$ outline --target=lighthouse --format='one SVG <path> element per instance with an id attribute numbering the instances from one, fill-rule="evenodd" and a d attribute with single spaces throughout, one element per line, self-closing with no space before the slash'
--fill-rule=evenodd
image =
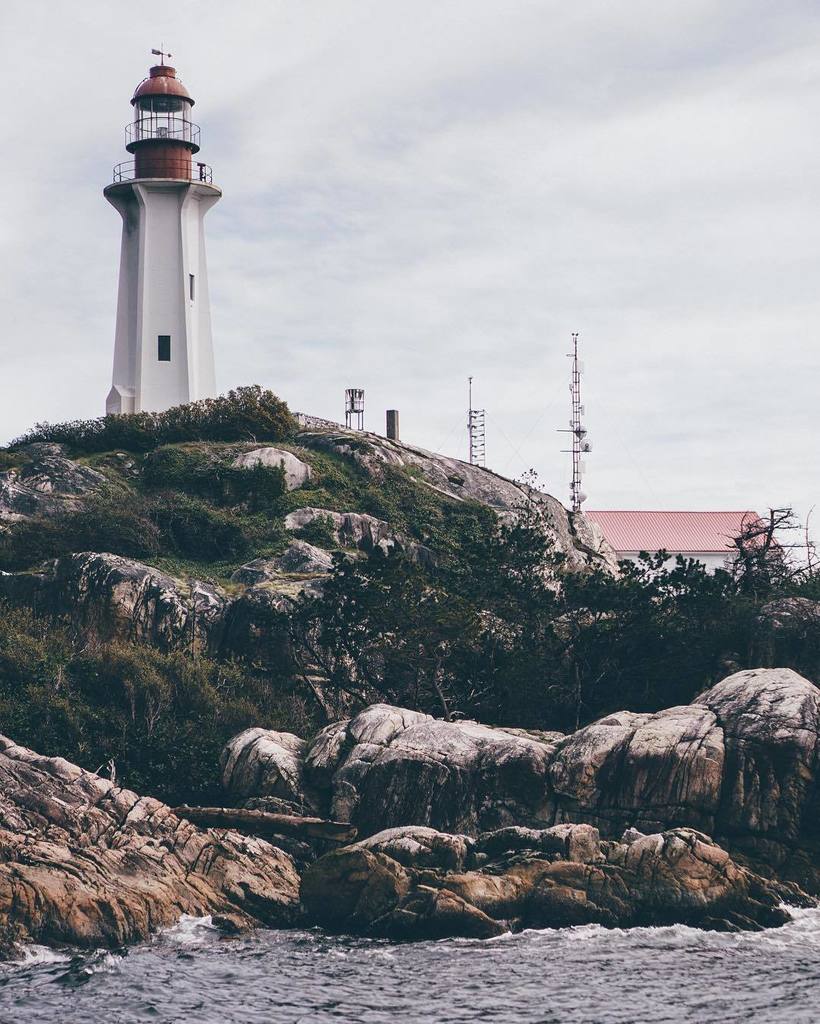
<path id="1" fill-rule="evenodd" d="M 113 182 L 103 190 L 106 198 L 122 216 L 122 233 L 112 386 L 106 400 L 106 414 L 161 410 L 214 395 L 215 383 L 204 231 L 204 216 L 221 196 L 221 190 L 213 184 L 211 168 L 195 159 L 200 147 L 200 127 L 190 119 L 194 101 L 165 58 L 172 55 L 155 50 L 161 61 L 137 87 L 132 98 L 133 120 L 125 127 L 125 148 L 134 159 L 114 167 Z"/>

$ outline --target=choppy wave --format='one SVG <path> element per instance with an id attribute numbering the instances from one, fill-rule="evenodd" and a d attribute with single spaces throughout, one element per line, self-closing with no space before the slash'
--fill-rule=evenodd
<path id="1" fill-rule="evenodd" d="M 209 918 L 185 918 L 144 945 L 126 951 L 73 954 L 31 947 L 21 959 L 0 969 L 0 1022 L 80 1024 L 158 1022 L 316 1024 L 393 1024 L 407 1022 L 534 1024 L 653 1024 L 763 1021 L 767 1024 L 815 1022 L 820 979 L 820 910 L 792 910 L 792 920 L 781 928 L 758 933 L 718 934 L 680 926 L 612 930 L 592 925 L 563 930 L 531 930 L 490 940 L 446 940 L 409 945 L 329 936 L 317 930 L 261 932 L 241 939 L 223 940 Z"/>

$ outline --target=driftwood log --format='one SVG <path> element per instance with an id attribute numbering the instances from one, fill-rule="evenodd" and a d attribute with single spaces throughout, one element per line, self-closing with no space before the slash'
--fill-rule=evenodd
<path id="1" fill-rule="evenodd" d="M 358 836 L 355 825 L 313 817 L 306 817 L 240 808 L 198 807 L 182 805 L 174 808 L 174 813 L 194 824 L 206 827 L 224 827 L 259 836 L 283 835 L 305 839 L 320 839 L 343 843 L 350 842 Z"/>

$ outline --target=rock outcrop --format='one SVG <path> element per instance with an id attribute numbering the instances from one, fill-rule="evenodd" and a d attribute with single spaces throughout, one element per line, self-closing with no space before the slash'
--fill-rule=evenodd
<path id="1" fill-rule="evenodd" d="M 416 825 L 474 837 L 484 831 L 512 826 L 542 829 L 561 823 L 589 823 L 611 840 L 630 828 L 657 834 L 683 826 L 713 836 L 734 855 L 820 894 L 820 741 L 820 689 L 788 669 L 762 669 L 736 673 L 706 691 L 694 704 L 650 714 L 618 712 L 566 736 L 496 729 L 470 722 L 446 723 L 416 712 L 383 705 L 370 706 L 353 719 L 335 723 L 322 731 L 305 747 L 303 774 L 321 814 L 355 823 L 364 837 L 384 830 Z"/>
<path id="2" fill-rule="evenodd" d="M 329 800 L 329 816 L 355 823 L 363 834 L 405 824 L 427 825 L 441 830 L 475 832 L 510 824 L 551 823 L 555 808 L 548 784 L 548 769 L 556 746 L 547 740 L 490 728 L 473 722 L 446 723 L 417 712 L 375 704 L 351 720 L 335 723 L 319 733 L 309 746 L 305 758 L 305 778 Z"/>
<path id="3" fill-rule="evenodd" d="M 39 573 L 0 574 L 0 596 L 17 604 L 26 603 L 41 613 L 59 618 L 87 636 L 106 640 L 116 638 L 145 642 L 166 650 L 182 647 L 199 650 L 208 646 L 214 633 L 221 626 L 226 603 L 224 594 L 216 587 L 194 580 L 184 583 L 138 561 L 105 553 L 83 552 L 56 560 Z"/>
<path id="4" fill-rule="evenodd" d="M 0 939 L 5 950 L 18 941 L 84 946 L 114 946 L 144 938 L 159 927 L 174 923 L 183 914 L 210 915 L 231 931 L 259 924 L 285 925 L 295 920 L 298 910 L 299 879 L 290 857 L 268 842 L 229 831 L 197 828 L 154 799 L 139 796 L 59 758 L 43 757 L 0 736 Z"/>
<path id="5" fill-rule="evenodd" d="M 303 759 L 306 742 L 295 735 L 261 728 L 250 728 L 234 737 L 223 750 L 220 761 L 222 786 L 236 800 L 251 797 L 272 797 L 303 810 L 305 803 L 303 772 Z"/>
<path id="6" fill-rule="evenodd" d="M 323 856 L 306 870 L 302 883 L 302 899 L 309 919 L 330 929 L 406 941 L 451 936 L 488 938 L 509 929 L 556 927 L 594 923 L 612 927 L 681 923 L 719 930 L 755 930 L 785 923 L 790 916 L 780 905 L 783 900 L 805 905 L 805 897 L 793 887 L 767 880 L 736 864 L 726 852 L 701 833 L 684 828 L 646 836 L 633 831 L 619 842 L 602 842 L 596 829 L 582 824 L 541 830 L 507 829 L 473 838 L 440 834 L 428 828 L 392 829 Z"/>
<path id="7" fill-rule="evenodd" d="M 38 515 L 52 516 L 77 507 L 79 500 L 100 487 L 105 481 L 104 475 L 65 456 L 63 447 L 59 444 L 35 443 L 20 450 L 22 458 L 20 466 L 0 473 L 0 526 Z"/>
<path id="8" fill-rule="evenodd" d="M 36 573 L 0 573 L 0 597 L 13 604 L 30 606 L 39 614 L 56 619 L 90 639 L 106 641 L 116 639 L 146 643 L 165 651 L 176 650 L 252 658 L 257 661 L 280 658 L 286 641 L 280 619 L 302 595 L 318 593 L 319 582 L 313 577 L 270 576 L 230 597 L 222 588 L 196 579 L 180 580 L 135 560 L 105 553 L 83 552 L 55 560 Z M 255 567 L 248 565 L 249 579 Z"/>
<path id="9" fill-rule="evenodd" d="M 568 567 L 575 569 L 594 564 L 616 572 L 617 561 L 613 550 L 604 538 L 600 528 L 580 514 L 570 513 L 555 497 L 538 491 L 534 491 L 481 467 L 374 434 L 328 428 L 318 430 L 308 429 L 298 434 L 298 441 L 302 446 L 340 455 L 350 460 L 377 480 L 386 467 L 411 469 L 419 483 L 458 501 L 471 500 L 484 504 L 501 514 L 514 513 L 533 496 L 542 506 L 555 549 L 566 556 Z"/>
<path id="10" fill-rule="evenodd" d="M 233 468 L 246 469 L 252 469 L 257 466 L 277 468 L 281 467 L 284 473 L 286 489 L 290 491 L 299 488 L 311 480 L 312 476 L 312 471 L 310 466 L 288 450 L 267 446 L 242 453 L 233 460 Z"/>
<path id="11" fill-rule="evenodd" d="M 274 558 L 259 558 L 243 565 L 232 574 L 231 581 L 249 586 L 278 581 L 283 575 L 301 577 L 326 575 L 333 569 L 333 556 L 322 549 L 302 540 L 293 540 L 284 553 Z"/>
<path id="12" fill-rule="evenodd" d="M 351 547 L 367 553 L 380 549 L 385 553 L 398 549 L 413 560 L 423 564 L 430 564 L 434 561 L 432 552 L 425 546 L 412 541 L 392 529 L 388 523 L 370 515 L 350 512 L 342 513 L 314 507 L 304 507 L 294 510 L 285 517 L 284 524 L 286 529 L 293 532 L 305 529 L 317 521 L 328 523 L 334 542 L 341 547 Z"/>

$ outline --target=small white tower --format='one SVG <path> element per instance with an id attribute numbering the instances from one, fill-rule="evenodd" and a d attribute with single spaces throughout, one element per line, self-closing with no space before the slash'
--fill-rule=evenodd
<path id="1" fill-rule="evenodd" d="M 103 194 L 119 212 L 123 222 L 112 386 L 106 401 L 106 413 L 156 411 L 215 395 L 215 383 L 205 249 L 204 216 L 223 194 L 213 183 L 210 167 L 191 161 L 199 149 L 200 128 L 189 119 L 194 101 L 163 57 L 171 55 L 156 51 L 163 63 L 150 68 L 149 75 L 137 88 L 132 99 L 134 118 L 125 128 L 126 148 L 135 160 L 115 166 L 113 180 Z"/>

